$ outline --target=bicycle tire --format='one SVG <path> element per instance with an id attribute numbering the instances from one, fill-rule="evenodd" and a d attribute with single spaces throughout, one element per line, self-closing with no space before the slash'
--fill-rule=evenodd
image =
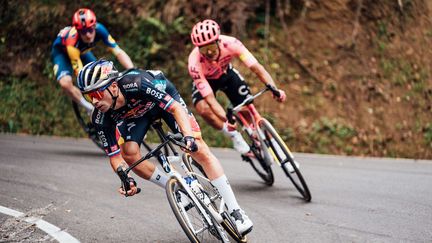
<path id="1" fill-rule="evenodd" d="M 260 121 L 259 125 L 266 137 L 266 142 L 271 149 L 273 157 L 278 161 L 280 166 L 286 175 L 291 181 L 306 202 L 310 202 L 312 197 L 309 189 L 305 180 L 298 167 L 295 165 L 293 156 L 285 143 L 268 120 L 264 119 Z M 285 166 L 282 165 L 285 163 L 290 163 L 294 170 L 293 172 L 289 172 Z M 271 140 L 272 137 L 276 143 L 275 145 Z M 279 154 L 278 151 L 283 152 L 283 155 Z M 279 149 L 275 146 L 279 146 Z"/>
<path id="2" fill-rule="evenodd" d="M 221 224 L 222 226 L 232 239 L 240 243 L 247 243 L 247 237 L 240 234 L 237 230 L 233 228 L 233 222 L 229 220 L 229 216 L 227 212 L 226 213 L 224 220 Z M 196 162 L 190 155 L 185 153 L 182 157 L 183 161 L 187 167 L 189 171 L 196 173 L 208 178 L 205 173 L 201 165 Z M 217 189 L 207 180 L 203 180 L 200 176 L 195 176 L 195 179 L 197 179 L 203 187 L 206 192 L 210 198 L 213 198 L 217 193 L 218 195 Z M 217 200 L 212 200 L 212 205 L 217 211 L 217 203 L 220 203 L 220 200 L 216 201 Z"/>
<path id="3" fill-rule="evenodd" d="M 218 223 L 209 215 L 212 219 L 213 227 L 209 227 L 204 218 L 203 214 L 196 205 L 193 206 L 187 210 L 178 204 L 177 199 L 177 192 L 183 193 L 185 191 L 181 183 L 178 182 L 177 178 L 174 177 L 169 179 L 166 185 L 166 193 L 168 201 L 173 212 L 180 225 L 190 241 L 194 243 L 207 242 L 216 238 L 221 241 L 223 236 L 221 236 L 219 231 L 222 230 L 221 228 L 217 229 Z M 207 230 L 198 229 L 200 230 L 195 230 L 192 226 L 201 227 L 207 227 Z M 191 219 L 190 214 L 194 213 L 198 216 L 194 216 L 195 220 Z M 190 199 L 191 203 L 194 204 L 194 202 Z M 198 224 L 206 224 L 200 226 Z M 185 192 L 184 195 L 188 195 Z M 198 231 L 203 230 L 200 232 Z"/>
<path id="4" fill-rule="evenodd" d="M 254 155 L 253 157 L 242 155 L 242 158 L 251 165 L 253 169 L 264 182 L 266 185 L 271 186 L 274 184 L 274 175 L 271 167 L 272 161 L 266 161 L 265 156 L 262 155 L 267 152 L 262 150 L 267 149 L 267 147 L 260 146 L 260 145 L 256 143 L 254 139 L 249 133 L 245 132 L 249 141 L 248 142 L 249 145 L 251 150 Z"/>
<path id="5" fill-rule="evenodd" d="M 96 146 L 102 150 L 103 150 L 103 146 L 93 126 L 90 122 L 85 122 L 85 121 L 82 115 L 82 110 L 78 104 L 76 102 L 72 101 L 72 105 L 74 112 L 76 118 L 78 122 L 84 131 Z"/>

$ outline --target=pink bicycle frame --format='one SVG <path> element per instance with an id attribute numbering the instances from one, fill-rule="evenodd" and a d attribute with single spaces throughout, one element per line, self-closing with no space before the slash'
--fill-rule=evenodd
<path id="1" fill-rule="evenodd" d="M 257 127 L 257 126 L 263 118 L 258 112 L 253 104 L 251 104 L 244 106 L 237 114 L 238 119 L 240 119 L 241 125 L 242 123 L 245 128 L 249 128 L 256 131 Z"/>

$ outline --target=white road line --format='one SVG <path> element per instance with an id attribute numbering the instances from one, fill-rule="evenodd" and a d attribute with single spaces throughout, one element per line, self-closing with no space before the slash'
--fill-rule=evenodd
<path id="1" fill-rule="evenodd" d="M 37 227 L 45 232 L 61 243 L 78 243 L 81 242 L 66 232 L 62 230 L 56 226 L 45 221 L 41 219 L 33 217 L 25 217 L 25 214 L 21 212 L 8 208 L 4 207 L 0 205 L 0 213 L 1 213 L 15 217 L 22 217 L 23 220 L 29 223 L 35 224 L 36 226 Z"/>

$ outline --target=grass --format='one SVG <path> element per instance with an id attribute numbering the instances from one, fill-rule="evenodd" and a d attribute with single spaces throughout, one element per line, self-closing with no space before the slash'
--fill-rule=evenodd
<path id="1" fill-rule="evenodd" d="M 307 135 L 310 142 L 316 145 L 316 149 L 315 152 L 323 153 L 327 153 L 333 150 L 332 147 L 336 147 L 338 149 L 343 151 L 348 154 L 352 154 L 353 150 L 352 146 L 348 145 L 352 137 L 358 135 L 355 129 L 349 125 L 338 119 L 331 119 L 324 117 L 313 123 Z"/>
<path id="2" fill-rule="evenodd" d="M 83 135 L 75 121 L 71 107 L 70 102 L 62 93 L 59 86 L 53 81 L 45 84 L 38 84 L 32 80 L 13 78 L 1 80 L 0 87 L 0 94 L 3 98 L 3 104 L 0 108 L 0 131 L 3 132 L 39 134 L 70 136 L 81 136 Z"/>

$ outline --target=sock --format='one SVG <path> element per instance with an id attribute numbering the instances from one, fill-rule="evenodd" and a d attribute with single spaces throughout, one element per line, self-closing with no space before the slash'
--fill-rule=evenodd
<path id="1" fill-rule="evenodd" d="M 227 178 L 225 174 L 216 179 L 211 181 L 211 182 L 217 189 L 225 201 L 230 213 L 234 210 L 240 208 Z"/>
<path id="2" fill-rule="evenodd" d="M 223 128 L 221 130 L 225 136 L 232 138 L 233 137 L 240 133 L 237 130 L 233 129 L 228 126 L 227 122 L 226 121 L 223 125 Z"/>
<path id="3" fill-rule="evenodd" d="M 165 186 L 168 180 L 168 178 L 165 173 L 163 173 L 157 168 L 159 167 L 155 167 L 155 169 L 149 180 L 150 181 L 161 187 L 165 189 Z"/>
<path id="4" fill-rule="evenodd" d="M 82 97 L 81 96 L 80 103 L 88 112 L 91 112 L 93 109 L 94 108 L 93 105 L 86 100 L 84 99 L 86 98 Z"/>

